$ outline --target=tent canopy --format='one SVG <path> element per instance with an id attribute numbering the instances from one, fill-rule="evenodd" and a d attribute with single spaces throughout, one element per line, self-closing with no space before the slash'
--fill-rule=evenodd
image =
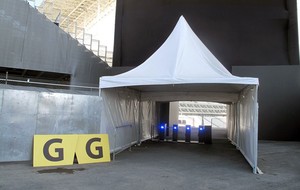
<path id="1" fill-rule="evenodd" d="M 129 146 L 133 143 L 148 139 L 152 137 L 154 129 L 157 124 L 155 102 L 160 101 L 174 101 L 187 100 L 210 101 L 219 102 L 228 104 L 228 119 L 227 123 L 228 137 L 239 149 L 251 166 L 256 174 L 257 170 L 257 140 L 258 106 L 257 102 L 258 78 L 241 77 L 233 76 L 206 47 L 196 35 L 187 23 L 183 16 L 181 16 L 173 31 L 167 39 L 158 50 L 143 63 L 137 67 L 125 73 L 114 76 L 105 76 L 100 78 L 100 94 L 102 98 L 102 103 L 101 124 L 100 131 L 109 134 L 110 138 L 115 140 L 110 140 L 111 147 L 114 147 L 112 151 L 116 151 L 123 147 Z"/>
<path id="2" fill-rule="evenodd" d="M 158 50 L 141 65 L 125 73 L 114 76 L 105 76 L 100 78 L 100 88 L 108 88 L 130 86 L 137 86 L 136 89 L 144 91 L 161 91 L 162 89 L 165 91 L 175 91 L 171 86 L 178 84 L 189 84 L 188 91 L 196 91 L 192 89 L 200 90 L 199 85 L 190 85 L 192 84 L 246 84 L 258 85 L 258 78 L 253 78 L 237 77 L 232 75 L 207 48 L 192 30 L 185 20 L 183 16 L 181 16 L 172 33 Z M 235 86 L 229 86 L 227 90 L 235 92 L 241 89 L 241 87 Z M 167 85 L 167 86 L 152 88 L 154 87 L 142 87 L 146 85 Z M 205 91 L 209 90 L 207 85 L 205 86 Z M 224 89 L 224 85 L 220 86 Z"/>

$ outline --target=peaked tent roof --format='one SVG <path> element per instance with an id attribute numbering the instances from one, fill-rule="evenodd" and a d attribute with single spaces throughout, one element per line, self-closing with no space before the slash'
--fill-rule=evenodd
<path id="1" fill-rule="evenodd" d="M 160 85 L 175 84 L 206 84 L 210 83 L 219 84 L 251 84 L 255 85 L 258 84 L 258 78 L 252 78 L 233 76 L 218 60 L 208 49 L 196 35 L 192 30 L 186 21 L 182 15 L 170 35 L 160 48 L 142 64 L 135 68 L 127 72 L 113 76 L 105 76 L 100 78 L 100 88 L 108 88 L 128 86 Z"/>

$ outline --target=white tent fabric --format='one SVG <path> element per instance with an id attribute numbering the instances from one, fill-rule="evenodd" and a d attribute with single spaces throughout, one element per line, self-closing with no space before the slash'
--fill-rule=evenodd
<path id="1" fill-rule="evenodd" d="M 115 76 L 105 76 L 100 78 L 100 88 L 108 88 L 126 86 L 148 85 L 163 84 L 184 84 L 207 83 L 230 84 L 258 84 L 258 79 L 254 78 L 243 78 L 234 76 L 229 72 L 226 69 L 207 48 L 195 34 L 187 23 L 183 16 L 181 16 L 172 33 L 161 47 L 150 57 L 142 64 L 134 69 L 125 73 Z"/>
<path id="2" fill-rule="evenodd" d="M 228 114 L 228 138 L 236 145 L 252 167 L 254 172 L 257 173 L 257 120 L 258 106 L 257 102 L 258 78 L 241 77 L 233 76 L 217 59 L 207 48 L 196 35 L 187 23 L 184 17 L 180 17 L 179 21 L 170 35 L 160 48 L 142 64 L 134 69 L 125 73 L 114 76 L 105 76 L 100 78 L 101 95 L 103 102 L 103 107 L 101 117 L 101 132 L 105 132 L 109 134 L 112 139 L 118 137 L 118 144 L 116 140 L 111 140 L 112 151 L 116 151 L 122 148 L 149 138 L 157 133 L 155 126 L 156 126 L 155 102 L 164 101 L 194 100 L 201 101 L 211 101 L 225 103 L 229 105 Z M 130 132 L 123 130 L 116 131 L 127 126 L 132 126 L 128 129 Z M 132 106 L 138 102 L 140 106 Z M 130 138 L 127 134 L 134 134 Z"/>

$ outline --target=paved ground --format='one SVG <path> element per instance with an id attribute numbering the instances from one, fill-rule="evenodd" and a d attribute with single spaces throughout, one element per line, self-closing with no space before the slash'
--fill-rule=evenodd
<path id="1" fill-rule="evenodd" d="M 111 190 L 118 189 L 122 190 L 126 189 L 131 190 L 171 190 L 182 189 L 186 190 L 199 189 L 241 189 L 245 190 L 249 189 L 254 190 L 261 189 L 265 190 L 284 189 L 300 190 L 300 142 L 277 142 L 263 141 L 259 143 L 259 167 L 265 173 L 262 175 L 253 175 L 250 167 L 239 152 L 229 143 L 225 140 L 215 140 L 213 145 L 187 144 L 183 143 L 151 142 L 144 143 L 139 147 L 134 147 L 131 152 L 127 150 L 118 155 L 116 161 L 109 163 L 101 164 L 79 165 L 68 166 L 59 168 L 55 167 L 49 168 L 33 168 L 29 162 L 17 163 L 4 163 L 0 164 L 0 189 L 23 190 L 37 189 L 82 190 L 96 189 Z"/>

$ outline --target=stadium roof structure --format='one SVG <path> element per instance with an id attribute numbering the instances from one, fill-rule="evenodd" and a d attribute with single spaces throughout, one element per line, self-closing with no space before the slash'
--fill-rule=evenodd
<path id="1" fill-rule="evenodd" d="M 189 101 L 180 101 L 179 104 L 179 114 L 182 115 L 186 115 L 203 116 L 201 115 L 210 116 L 226 116 L 227 111 L 227 107 L 225 104 L 221 104 L 212 102 L 207 102 Z"/>
<path id="2" fill-rule="evenodd" d="M 73 25 L 76 25 L 78 27 L 84 28 L 102 18 L 110 11 L 115 8 L 116 0 L 45 0 L 38 8 L 38 10 L 47 16 L 51 21 L 59 23 L 61 28 L 66 30 L 70 30 L 67 32 L 73 32 Z"/>

